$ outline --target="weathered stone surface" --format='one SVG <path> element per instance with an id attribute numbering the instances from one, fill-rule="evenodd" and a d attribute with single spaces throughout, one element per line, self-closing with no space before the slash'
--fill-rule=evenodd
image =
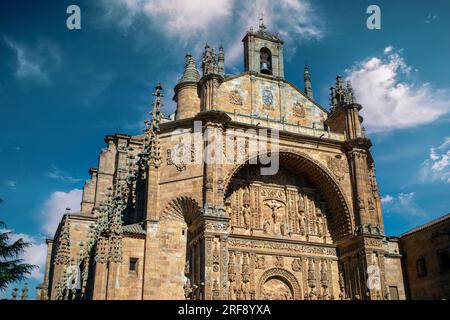
<path id="1" fill-rule="evenodd" d="M 397 250 L 393 241 L 385 241 L 380 201 L 370 149 L 370 141 L 362 136 L 358 105 L 346 104 L 330 113 L 284 78 L 283 41 L 262 26 L 258 32 L 251 32 L 244 38 L 246 71 L 238 76 L 225 76 L 223 68 L 223 50 L 216 58 L 215 51 L 208 46 L 202 60 L 203 77 L 198 81 L 192 58 L 188 55 L 185 74 L 175 88 L 176 116 L 169 119 L 162 117 L 162 87 L 157 85 L 151 121 L 146 122 L 147 130 L 142 136 L 118 134 L 106 137 L 107 147 L 99 154 L 98 170 L 94 169 L 84 188 L 81 215 L 71 215 L 61 223 L 48 258 L 49 267 L 44 285 L 50 289 L 50 299 L 359 299 L 386 298 L 390 287 L 397 286 L 400 300 L 405 297 L 399 257 L 390 253 Z M 243 135 L 235 129 L 256 131 L 262 129 L 279 129 L 279 149 L 270 143 L 270 150 L 252 150 L 248 139 L 252 132 Z M 213 145 L 211 140 L 197 142 L 194 137 L 214 133 L 215 140 L 227 136 L 212 153 L 223 157 L 220 163 L 204 163 L 201 147 Z M 278 157 L 280 167 L 275 175 L 260 175 L 261 163 L 252 163 L 255 156 L 266 155 L 268 151 Z M 82 282 L 78 292 L 66 287 L 69 265 L 79 266 Z M 376 268 L 380 287 L 367 289 L 368 266 Z M 271 62 L 270 72 L 262 69 L 261 58 Z M 194 120 L 203 121 L 197 133 Z M 227 154 L 227 142 L 235 154 Z"/>

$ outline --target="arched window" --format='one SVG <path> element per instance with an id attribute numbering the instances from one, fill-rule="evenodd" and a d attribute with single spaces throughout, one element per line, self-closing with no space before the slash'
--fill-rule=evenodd
<path id="1" fill-rule="evenodd" d="M 264 74 L 272 74 L 272 56 L 270 50 L 267 48 L 265 47 L 260 50 L 260 72 Z"/>

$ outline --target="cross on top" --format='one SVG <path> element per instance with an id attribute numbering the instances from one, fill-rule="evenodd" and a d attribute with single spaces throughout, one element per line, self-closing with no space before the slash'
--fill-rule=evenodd
<path id="1" fill-rule="evenodd" d="M 259 28 L 264 30 L 265 28 L 266 30 L 266 26 L 264 24 L 264 13 L 260 13 L 259 18 Z"/>

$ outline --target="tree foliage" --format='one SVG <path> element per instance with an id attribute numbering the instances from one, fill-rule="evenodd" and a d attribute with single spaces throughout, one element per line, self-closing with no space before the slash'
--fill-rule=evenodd
<path id="1" fill-rule="evenodd" d="M 0 290 L 6 289 L 8 285 L 14 282 L 24 280 L 36 266 L 30 264 L 24 263 L 23 259 L 20 259 L 20 256 L 28 246 L 32 245 L 26 242 L 21 238 L 13 242 L 10 239 L 11 232 L 6 229 L 6 224 L 2 221 L 0 221 Z M 4 201 L 0 197 L 0 203 Z"/>

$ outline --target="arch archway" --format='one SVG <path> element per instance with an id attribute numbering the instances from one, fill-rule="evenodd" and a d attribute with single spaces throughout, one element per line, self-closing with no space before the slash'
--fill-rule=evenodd
<path id="1" fill-rule="evenodd" d="M 271 75 L 272 73 L 272 54 L 270 50 L 266 47 L 264 47 L 260 49 L 260 72 L 264 74 L 268 74 Z"/>
<path id="2" fill-rule="evenodd" d="M 257 299 L 264 300 L 264 299 L 283 300 L 297 300 L 302 299 L 302 295 L 301 288 L 295 276 L 290 272 L 285 269 L 281 268 L 273 268 L 266 271 L 260 278 L 258 284 L 257 295 Z"/>
<path id="3" fill-rule="evenodd" d="M 322 164 L 308 155 L 304 153 L 293 150 L 281 150 L 271 155 L 278 155 L 280 168 L 284 168 L 295 174 L 305 177 L 312 182 L 327 203 L 329 213 L 327 217 L 328 224 L 333 242 L 337 243 L 353 235 L 354 224 L 350 210 L 350 206 L 348 204 L 343 190 L 330 171 Z M 258 163 L 257 159 L 259 155 L 254 154 L 248 157 L 244 163 L 236 165 L 230 172 L 225 180 L 226 187 L 224 193 L 224 200 L 231 191 L 231 181 L 238 172 L 253 165 L 252 163 Z"/>
<path id="4" fill-rule="evenodd" d="M 162 212 L 156 237 L 159 242 L 159 247 L 163 249 L 158 252 L 158 259 L 166 266 L 160 270 L 158 276 L 162 279 L 171 279 L 171 281 L 162 282 L 161 289 L 164 293 L 167 299 L 181 299 L 186 298 L 186 286 L 196 284 L 200 282 L 200 270 L 201 266 L 199 260 L 201 247 L 197 244 L 192 243 L 192 229 L 198 219 L 201 218 L 200 207 L 197 201 L 187 196 L 180 196 L 167 203 Z M 193 297 L 199 293 L 191 291 L 189 298 Z"/>

